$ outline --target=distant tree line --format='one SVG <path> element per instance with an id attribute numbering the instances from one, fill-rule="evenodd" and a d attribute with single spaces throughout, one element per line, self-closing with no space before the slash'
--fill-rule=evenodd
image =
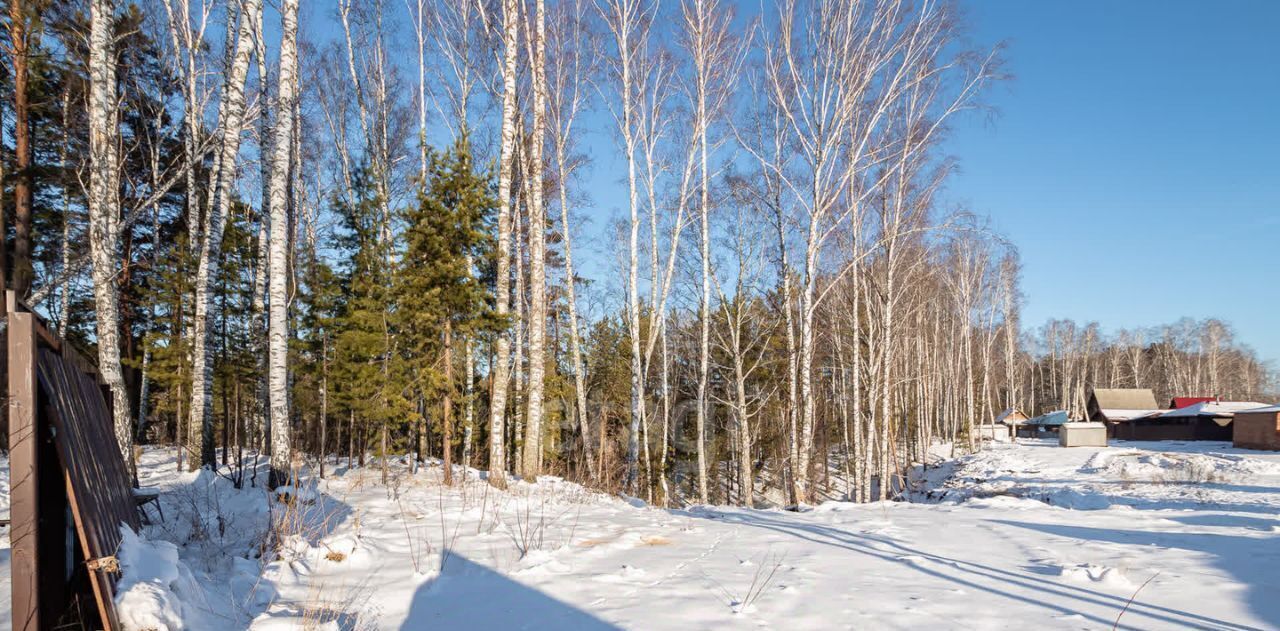
<path id="1" fill-rule="evenodd" d="M 1155 393 L 1157 402 L 1164 406 L 1176 396 L 1218 397 L 1224 400 L 1274 402 L 1278 392 L 1275 371 L 1257 357 L 1254 351 L 1239 340 L 1230 325 L 1218 319 L 1195 320 L 1184 318 L 1173 323 L 1149 328 L 1124 329 L 1108 335 L 1095 323 L 1081 325 L 1069 320 L 1051 320 L 1027 337 L 1028 354 L 1024 362 L 1013 370 L 1028 386 L 1021 404 L 1029 414 L 1065 409 L 1072 418 L 1084 418 L 1089 388 L 1149 388 Z"/>

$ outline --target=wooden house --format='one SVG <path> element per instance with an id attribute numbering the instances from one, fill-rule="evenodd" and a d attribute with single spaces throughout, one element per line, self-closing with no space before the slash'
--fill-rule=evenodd
<path id="1" fill-rule="evenodd" d="M 1136 437 L 1133 430 L 1137 427 L 1136 422 L 1154 417 L 1165 411 L 1157 404 L 1153 391 L 1149 389 L 1094 389 L 1090 394 L 1087 405 L 1087 421 L 1105 423 L 1109 437 L 1128 440 L 1158 440 L 1158 438 L 1146 438 Z"/>

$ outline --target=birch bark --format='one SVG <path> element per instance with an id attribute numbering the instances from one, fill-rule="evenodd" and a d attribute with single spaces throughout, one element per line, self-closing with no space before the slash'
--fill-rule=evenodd
<path id="1" fill-rule="evenodd" d="M 517 62 L 519 28 L 518 3 L 514 0 L 503 0 L 503 67 L 502 118 L 498 192 L 499 201 L 495 299 L 497 316 L 502 319 L 509 313 L 512 230 L 512 210 L 511 205 L 515 131 Z M 508 374 L 510 367 L 510 340 L 505 332 L 496 336 L 494 361 L 491 368 L 492 390 L 490 409 L 489 482 L 497 488 L 506 488 L 505 415 L 509 383 Z"/>
<path id="2" fill-rule="evenodd" d="M 208 189 L 209 201 L 200 245 L 199 260 L 195 282 L 195 317 L 193 325 L 193 378 L 190 427 L 192 435 L 199 438 L 201 466 L 215 466 L 212 386 L 213 380 L 212 341 L 208 333 L 210 314 L 210 291 L 220 263 L 221 243 L 230 201 L 230 190 L 235 179 L 236 159 L 240 143 L 245 111 L 245 83 L 253 50 L 253 29 L 257 15 L 261 10 L 261 0 L 244 0 L 234 50 L 219 109 L 220 146 L 215 169 L 211 170 Z"/>
<path id="3" fill-rule="evenodd" d="M 114 34 L 115 0 L 93 0 L 90 5 L 90 92 L 89 97 L 91 170 L 89 203 L 91 252 L 100 374 L 108 386 L 112 397 L 113 427 L 118 447 L 126 463 L 133 468 L 131 418 L 121 365 L 117 289 L 114 276 L 118 263 L 120 205 L 119 200 L 119 136 L 117 114 L 116 64 Z"/>
<path id="4" fill-rule="evenodd" d="M 532 135 L 525 174 L 530 192 L 528 209 L 529 289 L 528 349 L 529 375 L 523 465 L 523 475 L 533 480 L 542 472 L 542 424 L 544 401 L 545 352 L 545 335 L 547 315 L 547 302 L 545 274 L 545 249 L 546 217 L 543 180 L 544 142 L 546 131 L 546 103 L 545 0 L 536 0 L 534 25 L 531 33 L 533 106 L 532 119 Z"/>
<path id="5" fill-rule="evenodd" d="M 289 331 L 287 294 L 288 254 L 291 234 L 288 221 L 290 166 L 290 151 L 293 144 L 294 124 L 294 103 L 297 97 L 297 40 L 299 0 L 283 0 L 281 7 L 282 23 L 282 39 L 278 80 L 276 122 L 274 130 L 271 178 L 269 277 L 270 298 L 269 305 L 269 393 L 271 430 L 270 485 L 272 489 L 292 479 L 291 460 L 291 433 L 288 392 L 287 347 Z"/>

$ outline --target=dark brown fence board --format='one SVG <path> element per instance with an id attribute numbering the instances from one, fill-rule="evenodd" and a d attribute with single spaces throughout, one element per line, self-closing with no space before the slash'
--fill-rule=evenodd
<path id="1" fill-rule="evenodd" d="M 38 372 L 42 395 L 47 403 L 49 418 L 55 429 L 58 452 L 66 472 L 67 491 L 84 555 L 88 561 L 113 556 L 117 553 L 121 541 L 120 526 L 124 524 L 137 531 L 140 527 L 125 462 L 119 451 L 112 430 L 112 417 L 96 379 L 80 370 L 51 350 L 41 348 L 38 352 Z M 90 570 L 93 587 L 106 628 L 116 629 L 113 601 L 116 574 L 102 569 Z"/>
<path id="2" fill-rule="evenodd" d="M 92 591 L 101 619 L 101 627 L 113 631 L 119 628 L 113 601 L 117 563 L 100 566 L 93 562 L 115 557 L 119 550 L 121 524 L 137 530 L 140 524 L 125 460 L 119 452 L 112 429 L 112 418 L 98 373 L 91 362 L 58 339 L 28 307 L 7 290 L 6 354 L 10 457 L 12 629 L 23 631 L 39 631 L 57 624 L 69 615 L 67 608 Z M 68 560 L 64 546 L 67 530 L 73 524 L 78 544 L 76 555 L 87 562 L 88 585 L 64 574 Z M 72 524 L 63 519 L 67 512 L 72 513 Z M 99 626 L 86 618 L 83 623 Z"/>

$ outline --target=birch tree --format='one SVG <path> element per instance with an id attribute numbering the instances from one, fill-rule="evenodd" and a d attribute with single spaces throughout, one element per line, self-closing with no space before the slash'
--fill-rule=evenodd
<path id="1" fill-rule="evenodd" d="M 288 220 L 290 167 L 294 133 L 294 107 L 297 96 L 298 68 L 297 40 L 299 0 L 283 0 L 281 7 L 282 37 L 276 106 L 270 190 L 270 237 L 269 270 L 270 303 L 269 330 L 269 386 L 271 437 L 271 471 L 269 483 L 272 488 L 288 482 L 292 477 L 291 462 L 292 456 L 288 388 L 288 347 L 289 327 L 287 293 L 289 272 L 287 259 L 292 235 Z"/>
<path id="2" fill-rule="evenodd" d="M 638 53 L 648 37 L 647 25 L 652 9 L 640 0 L 599 0 L 597 5 L 614 40 L 616 57 L 610 59 L 610 70 L 617 87 L 618 101 L 612 112 L 622 143 L 627 166 L 628 242 L 628 256 L 626 282 L 626 313 L 627 329 L 630 335 L 630 413 L 625 486 L 632 492 L 636 491 L 639 478 L 640 431 L 644 418 L 645 379 L 643 369 L 640 333 L 639 250 L 640 211 L 638 195 L 637 167 L 638 131 L 636 127 L 638 105 L 636 83 L 640 75 Z"/>
<path id="3" fill-rule="evenodd" d="M 709 129 L 713 119 L 718 116 L 730 92 L 728 86 L 736 75 L 736 61 L 731 47 L 730 24 L 733 14 L 720 5 L 719 0 L 684 0 L 683 7 L 685 46 L 693 67 L 693 129 L 698 150 L 699 172 L 699 200 L 698 205 L 700 270 L 701 274 L 699 352 L 696 403 L 696 419 L 698 470 L 698 490 L 700 501 L 708 502 L 706 448 L 706 427 L 709 408 L 708 385 L 710 366 L 710 324 L 712 283 L 710 222 L 711 188 Z"/>
<path id="4" fill-rule="evenodd" d="M 117 116 L 118 107 L 114 23 L 116 6 L 114 0 L 92 0 L 90 7 L 89 66 L 90 72 L 89 114 L 90 120 L 90 177 L 89 196 L 90 240 L 100 374 L 111 392 L 114 431 L 118 447 L 125 461 L 132 467 L 132 417 L 121 368 L 118 299 L 115 274 L 118 263 L 120 206 L 119 201 L 119 134 Z"/>
<path id="5" fill-rule="evenodd" d="M 239 17 L 239 25 L 223 87 L 218 115 L 219 147 L 206 191 L 208 196 L 207 211 L 202 223 L 195 288 L 195 314 L 192 333 L 193 379 L 189 431 L 192 436 L 192 445 L 199 444 L 200 466 L 212 467 L 215 462 L 213 427 L 213 340 L 209 334 L 211 286 L 219 265 L 222 238 L 227 219 L 236 172 L 236 159 L 239 149 L 245 114 L 245 84 L 254 47 L 253 33 L 258 14 L 261 10 L 261 0 L 244 0 Z"/>
<path id="6" fill-rule="evenodd" d="M 554 28 L 549 30 L 548 41 L 548 90 L 547 113 L 559 207 L 559 220 L 564 263 L 564 279 L 568 324 L 570 361 L 574 380 L 574 412 L 582 439 L 584 458 L 589 478 L 599 480 L 600 474 L 597 465 L 587 404 L 587 380 L 578 307 L 577 284 L 573 254 L 569 186 L 581 162 L 570 156 L 578 114 L 587 102 L 588 94 L 585 83 L 594 75 L 598 51 L 588 37 L 582 0 L 560 2 L 554 14 Z"/>
<path id="7" fill-rule="evenodd" d="M 511 258 L 513 215 L 511 206 L 516 124 L 516 90 L 519 35 L 519 6 L 517 0 L 503 0 L 502 33 L 502 86 L 501 140 L 499 162 L 496 277 L 495 299 L 497 316 L 502 319 L 507 316 L 511 299 L 509 285 Z M 494 360 L 490 368 L 491 389 L 490 406 L 489 482 L 497 488 L 506 488 L 506 475 L 505 418 L 511 358 L 510 341 L 504 333 L 496 336 Z"/>
<path id="8" fill-rule="evenodd" d="M 546 133 L 547 86 L 546 81 L 546 12 L 544 0 L 535 0 L 535 13 L 532 26 L 528 34 L 532 80 L 532 128 L 527 155 L 526 177 L 529 185 L 528 213 L 529 283 L 529 313 L 528 326 L 529 356 L 529 378 L 522 476 L 535 480 L 542 470 L 542 444 L 545 378 L 545 344 L 547 317 L 547 297 L 545 272 L 546 250 L 545 240 L 546 213 L 544 201 L 544 144 Z"/>

